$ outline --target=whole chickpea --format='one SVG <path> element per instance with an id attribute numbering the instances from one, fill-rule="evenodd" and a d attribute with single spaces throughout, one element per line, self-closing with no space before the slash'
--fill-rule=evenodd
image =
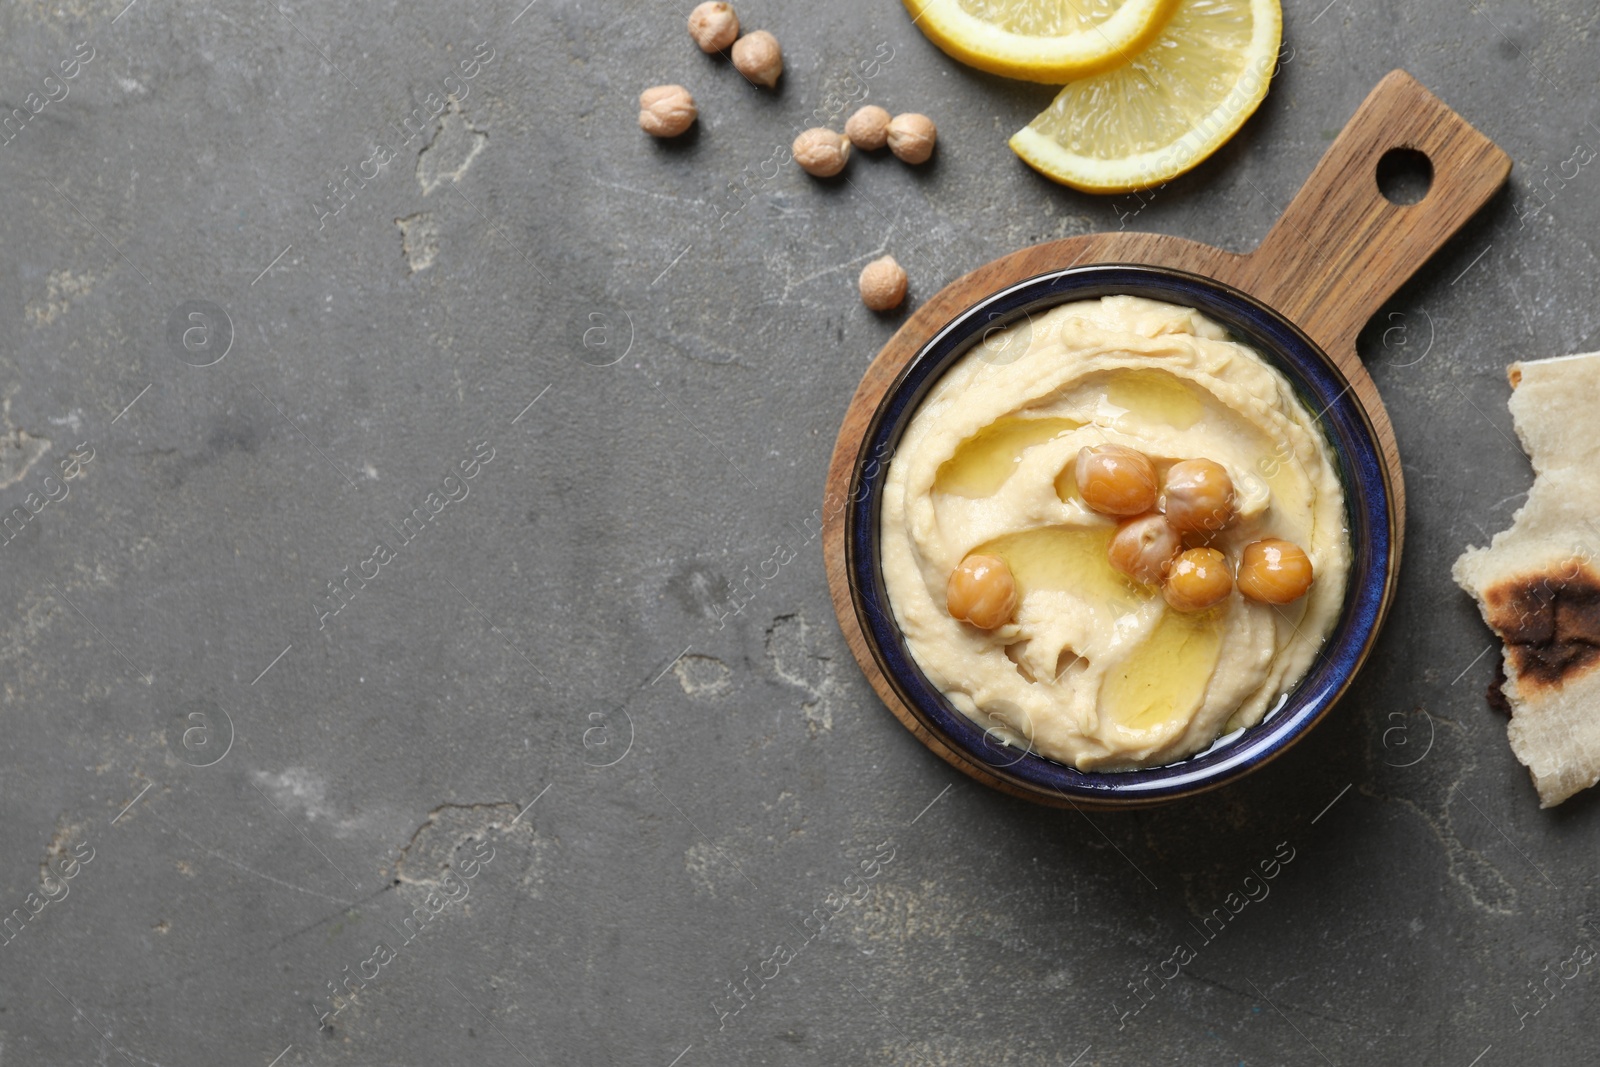
<path id="1" fill-rule="evenodd" d="M 1165 599 L 1174 610 L 1187 613 L 1202 611 L 1225 599 L 1233 588 L 1233 582 L 1225 556 L 1215 549 L 1203 547 L 1186 550 L 1179 555 L 1168 570 L 1163 588 Z"/>
<path id="2" fill-rule="evenodd" d="M 865 306 L 874 311 L 889 311 L 899 306 L 905 298 L 907 287 L 907 276 L 905 271 L 890 254 L 868 263 L 861 271 L 858 281 L 861 298 Z"/>
<path id="3" fill-rule="evenodd" d="M 739 21 L 730 4 L 723 2 L 713 2 L 709 0 L 694 7 L 688 18 L 688 27 L 690 35 L 701 50 L 708 53 L 720 52 L 730 47 L 738 39 Z"/>
<path id="4" fill-rule="evenodd" d="M 684 87 L 677 85 L 663 85 L 650 88 L 641 93 L 639 99 L 639 126 L 646 132 L 658 138 L 668 138 L 682 135 L 696 121 L 698 113 L 696 105 L 692 97 Z"/>
<path id="5" fill-rule="evenodd" d="M 930 118 L 918 113 L 907 113 L 893 117 L 887 127 L 887 143 L 894 155 L 906 163 L 921 164 L 930 157 L 934 149 L 936 138 L 936 127 Z"/>
<path id="6" fill-rule="evenodd" d="M 1110 564 L 1118 571 L 1140 582 L 1153 585 L 1161 582 L 1173 560 L 1182 549 L 1181 538 L 1161 514 L 1150 514 L 1121 522 L 1110 542 L 1108 551 Z"/>
<path id="7" fill-rule="evenodd" d="M 1076 460 L 1075 473 L 1077 487 L 1086 505 L 1098 513 L 1116 516 L 1128 516 L 1141 514 L 1155 507 L 1157 495 L 1157 478 L 1153 464 L 1142 452 L 1120 445 L 1108 444 L 1081 449 Z"/>
<path id="8" fill-rule="evenodd" d="M 868 105 L 855 111 L 845 123 L 845 134 L 857 148 L 867 151 L 872 151 L 884 147 L 888 139 L 888 129 L 891 119 L 889 112 L 880 106 Z"/>
<path id="9" fill-rule="evenodd" d="M 1168 522 L 1184 534 L 1213 534 L 1227 526 L 1235 515 L 1235 494 L 1231 478 L 1224 466 L 1208 459 L 1198 458 L 1178 462 L 1169 469 L 1166 480 L 1164 509 Z"/>
<path id="10" fill-rule="evenodd" d="M 740 38 L 732 45 L 732 60 L 735 68 L 749 80 L 767 88 L 774 88 L 784 69 L 781 49 L 775 37 L 765 30 L 757 30 Z"/>
<path id="11" fill-rule="evenodd" d="M 975 554 L 965 558 L 952 573 L 947 584 L 947 607 L 951 616 L 981 629 L 991 630 L 1010 620 L 1018 604 L 1018 594 L 1013 574 L 1005 561 L 993 556 Z"/>
<path id="12" fill-rule="evenodd" d="M 1242 551 L 1237 580 L 1241 594 L 1253 600 L 1273 604 L 1284 604 L 1292 602 L 1305 594 L 1313 582 L 1313 566 L 1307 554 L 1300 546 L 1282 539 L 1270 538 L 1251 543 Z"/>
<path id="13" fill-rule="evenodd" d="M 817 177 L 832 177 L 844 169 L 849 157 L 850 143 L 844 136 L 828 129 L 819 127 L 805 130 L 793 141 L 792 152 L 795 161 L 808 173 Z"/>

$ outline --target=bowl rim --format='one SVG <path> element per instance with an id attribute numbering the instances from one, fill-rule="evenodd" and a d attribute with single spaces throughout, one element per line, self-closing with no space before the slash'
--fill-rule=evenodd
<path id="1" fill-rule="evenodd" d="M 1047 799 L 1137 805 L 1175 799 L 1224 785 L 1268 763 L 1305 736 L 1346 693 L 1374 645 L 1394 592 L 1396 517 L 1390 473 L 1367 410 L 1335 361 L 1288 317 L 1232 285 L 1201 274 L 1149 264 L 1108 262 L 1075 266 L 1034 275 L 995 291 L 951 317 L 907 360 L 876 405 L 851 469 L 844 530 L 845 567 L 851 602 L 869 652 L 883 676 L 912 715 L 960 759 L 1024 792 Z M 889 461 L 907 424 L 937 381 L 991 331 L 1065 303 L 1110 295 L 1144 296 L 1196 310 L 1223 325 L 1285 375 L 1303 401 L 1322 405 L 1314 417 L 1328 442 L 1344 491 L 1353 562 L 1338 619 L 1306 674 L 1257 725 L 1225 735 L 1202 752 L 1173 763 L 1130 771 L 1080 771 L 1036 754 L 993 742 L 993 731 L 961 713 L 924 676 L 907 649 L 882 585 L 878 546 L 878 513 L 889 462 L 879 462 L 887 443 Z"/>

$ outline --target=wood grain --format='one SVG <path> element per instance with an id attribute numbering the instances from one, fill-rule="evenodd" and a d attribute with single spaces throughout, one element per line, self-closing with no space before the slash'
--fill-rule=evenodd
<path id="1" fill-rule="evenodd" d="M 1389 471 L 1396 519 L 1391 576 L 1398 570 L 1404 533 L 1405 495 L 1401 463 L 1392 425 L 1376 388 L 1356 352 L 1356 337 L 1372 314 L 1492 196 L 1509 174 L 1509 157 L 1404 71 L 1389 73 L 1367 97 L 1256 251 L 1241 255 L 1172 236 L 1128 232 L 1088 235 L 1035 245 L 996 259 L 950 283 L 913 312 L 868 367 L 845 413 L 830 464 L 823 513 L 824 556 L 833 606 L 850 649 L 879 697 L 904 726 L 944 760 L 984 784 L 1041 803 L 1063 806 L 1074 803 L 1057 794 L 1032 791 L 1000 778 L 929 731 L 895 693 L 873 657 L 852 601 L 845 556 L 845 507 L 867 426 L 893 380 L 943 325 L 971 305 L 1001 289 L 1037 275 L 1080 264 L 1144 264 L 1183 269 L 1233 285 L 1279 311 L 1309 334 L 1342 370 L 1369 416 Z M 1396 147 L 1426 154 L 1433 167 L 1432 185 L 1419 203 L 1397 206 L 1380 193 L 1376 176 L 1379 158 Z"/>

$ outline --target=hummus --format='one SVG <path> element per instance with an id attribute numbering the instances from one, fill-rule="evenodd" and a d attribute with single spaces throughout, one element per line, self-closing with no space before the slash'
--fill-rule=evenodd
<path id="1" fill-rule="evenodd" d="M 1258 723 L 1308 671 L 1341 609 L 1350 559 L 1343 494 L 1326 439 L 1283 375 L 1195 310 L 1135 297 L 1115 296 L 1063 305 L 990 335 L 942 376 L 906 427 L 890 465 L 880 512 L 881 563 L 889 601 L 915 661 L 956 708 L 1004 742 L 1083 770 L 1122 770 L 1174 762 L 1204 750 L 1223 734 Z M 1116 521 L 1089 510 L 1075 490 L 1073 468 L 1079 449 L 1111 443 L 1143 451 L 1162 474 L 1177 460 L 1206 457 L 1225 467 L 1234 484 L 1237 518 L 1209 541 L 1235 565 L 1245 544 L 1270 536 L 1303 546 L 1316 573 L 1309 592 L 1286 606 L 1246 600 L 1236 588 L 1218 606 L 1194 615 L 1172 611 L 1157 587 L 1140 584 L 1111 568 L 1106 553 Z M 953 569 L 974 551 L 998 557 L 1011 566 L 1020 599 L 1011 620 L 988 632 L 950 617 L 945 588 Z"/>

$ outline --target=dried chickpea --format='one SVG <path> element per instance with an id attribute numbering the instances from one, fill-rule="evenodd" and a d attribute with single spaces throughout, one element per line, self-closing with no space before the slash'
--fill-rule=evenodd
<path id="1" fill-rule="evenodd" d="M 1153 585 L 1161 582 L 1173 560 L 1182 549 L 1181 538 L 1161 514 L 1150 514 L 1121 522 L 1110 542 L 1108 551 L 1110 564 L 1118 571 L 1140 582 Z"/>
<path id="2" fill-rule="evenodd" d="M 1188 613 L 1202 611 L 1225 599 L 1234 585 L 1225 556 L 1215 549 L 1203 547 L 1186 550 L 1177 557 L 1168 570 L 1162 591 L 1169 605 L 1175 610 Z"/>
<path id="3" fill-rule="evenodd" d="M 1117 516 L 1139 515 L 1155 507 L 1157 496 L 1157 479 L 1155 469 L 1148 457 L 1134 449 L 1119 445 L 1109 444 L 1081 449 L 1076 460 L 1075 473 L 1077 487 L 1086 505 L 1098 513 Z"/>
<path id="4" fill-rule="evenodd" d="M 1305 594 L 1313 582 L 1313 569 L 1310 559 L 1301 547 L 1286 540 L 1270 538 L 1251 543 L 1243 550 L 1238 570 L 1237 584 L 1242 594 L 1250 599 L 1272 604 L 1284 604 L 1292 602 Z"/>
<path id="5" fill-rule="evenodd" d="M 808 173 L 817 177 L 831 177 L 843 170 L 849 158 L 850 142 L 842 135 L 826 128 L 819 127 L 806 130 L 797 136 L 792 145 L 792 155 L 798 165 Z"/>
<path id="6" fill-rule="evenodd" d="M 693 8 L 688 18 L 688 27 L 690 35 L 701 50 L 708 53 L 720 52 L 730 47 L 738 39 L 739 21 L 731 6 L 725 2 L 713 2 L 707 1 Z"/>
<path id="7" fill-rule="evenodd" d="M 976 554 L 965 558 L 952 573 L 947 584 L 947 608 L 953 617 L 985 630 L 993 629 L 1009 621 L 1018 603 L 1018 594 L 1014 578 L 1008 565 L 998 557 Z"/>
<path id="8" fill-rule="evenodd" d="M 781 49 L 775 37 L 765 30 L 757 30 L 740 38 L 732 45 L 732 58 L 735 68 L 749 80 L 767 88 L 774 88 L 784 68 Z"/>
<path id="9" fill-rule="evenodd" d="M 1217 533 L 1231 522 L 1235 513 L 1235 497 L 1233 484 L 1227 470 L 1220 464 L 1208 459 L 1200 458 L 1178 462 L 1169 469 L 1166 479 L 1164 509 L 1168 522 L 1184 534 Z"/>
<path id="10" fill-rule="evenodd" d="M 862 269 L 858 281 L 861 298 L 864 305 L 874 311 L 889 311 L 899 306 L 905 298 L 907 287 L 907 276 L 905 271 L 892 256 L 886 255 L 870 262 Z"/>
<path id="11" fill-rule="evenodd" d="M 936 127 L 930 118 L 918 113 L 908 113 L 895 116 L 890 121 L 887 128 L 887 142 L 894 155 L 906 163 L 921 164 L 931 156 L 936 142 Z"/>
<path id="12" fill-rule="evenodd" d="M 661 85 L 645 90 L 640 96 L 639 126 L 646 132 L 658 138 L 676 137 L 687 131 L 697 118 L 697 108 L 693 99 L 686 89 L 678 85 Z"/>
<path id="13" fill-rule="evenodd" d="M 845 123 L 845 134 L 857 148 L 867 151 L 872 151 L 884 147 L 888 139 L 888 127 L 892 117 L 887 110 L 875 105 L 867 105 L 855 111 Z"/>

